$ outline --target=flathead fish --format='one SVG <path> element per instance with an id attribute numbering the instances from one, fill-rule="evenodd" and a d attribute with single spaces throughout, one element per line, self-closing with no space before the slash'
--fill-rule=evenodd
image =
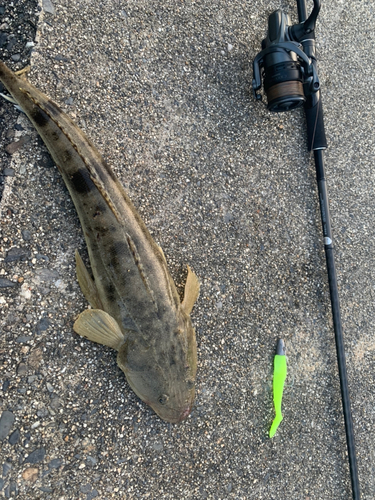
<path id="1" fill-rule="evenodd" d="M 0 62 L 0 79 L 12 96 L 14 101 L 28 117 L 43 140 L 59 170 L 74 202 L 82 227 L 87 246 L 93 278 L 76 251 L 77 276 L 82 291 L 92 308 L 86 310 L 80 314 L 73 327 L 78 334 L 92 341 L 109 346 L 118 351 L 117 361 L 133 391 L 157 413 L 163 420 L 174 423 L 180 422 L 189 415 L 194 401 L 197 358 L 195 332 L 191 323 L 190 314 L 199 292 L 199 281 L 189 267 L 182 303 L 168 269 L 165 257 L 160 247 L 156 244 L 119 181 L 90 140 L 69 117 L 54 102 L 24 79 L 19 77 Z"/>

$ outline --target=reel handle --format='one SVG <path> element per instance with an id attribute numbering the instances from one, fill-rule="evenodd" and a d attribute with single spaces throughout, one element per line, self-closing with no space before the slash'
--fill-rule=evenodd
<path id="1" fill-rule="evenodd" d="M 305 22 L 307 17 L 306 2 L 306 0 L 297 0 L 297 2 L 298 18 L 300 23 Z M 320 7 L 320 0 L 314 0 L 314 5 L 312 13 L 310 14 L 308 22 L 315 18 L 315 22 L 319 13 Z"/>

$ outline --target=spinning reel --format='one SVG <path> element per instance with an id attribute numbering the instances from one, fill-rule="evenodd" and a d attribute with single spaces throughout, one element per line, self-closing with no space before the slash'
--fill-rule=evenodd
<path id="1" fill-rule="evenodd" d="M 255 58 L 253 64 L 253 79 L 252 86 L 255 98 L 260 101 L 263 96 L 257 92 L 261 89 L 263 80 L 264 90 L 267 96 L 267 106 L 270 111 L 279 112 L 292 110 L 304 104 L 308 99 L 319 91 L 320 86 L 315 65 L 315 37 L 314 33 L 316 20 L 320 9 L 320 0 L 314 0 L 314 7 L 308 19 L 290 27 L 289 16 L 280 10 L 275 11 L 269 16 L 267 37 L 262 41 L 262 50 Z"/>

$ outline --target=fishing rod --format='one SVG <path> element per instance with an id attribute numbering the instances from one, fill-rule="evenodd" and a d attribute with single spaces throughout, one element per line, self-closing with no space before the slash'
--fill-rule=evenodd
<path id="1" fill-rule="evenodd" d="M 263 97 L 259 91 L 263 84 L 268 110 L 275 112 L 288 111 L 304 105 L 306 117 L 308 149 L 314 153 L 323 234 L 334 330 L 346 434 L 353 500 L 360 500 L 360 495 L 352 416 L 351 412 L 340 310 L 337 280 L 334 257 L 327 189 L 323 159 L 323 151 L 327 146 L 324 125 L 319 78 L 318 80 L 315 40 L 315 25 L 320 9 L 320 0 L 313 0 L 314 4 L 311 14 L 307 17 L 306 0 L 297 0 L 297 5 L 299 24 L 290 25 L 289 16 L 278 9 L 269 16 L 267 37 L 262 41 L 262 50 L 253 60 L 253 78 L 252 87 L 255 98 L 260 101 Z"/>

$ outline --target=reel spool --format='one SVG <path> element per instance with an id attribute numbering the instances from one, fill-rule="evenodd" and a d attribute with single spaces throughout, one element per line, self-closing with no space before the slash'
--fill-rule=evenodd
<path id="1" fill-rule="evenodd" d="M 264 87 L 267 97 L 267 107 L 269 111 L 277 112 L 288 111 L 299 107 L 303 105 L 306 99 L 304 95 L 301 71 L 300 65 L 296 62 L 286 62 L 271 66 L 265 75 L 264 82 Z"/>

